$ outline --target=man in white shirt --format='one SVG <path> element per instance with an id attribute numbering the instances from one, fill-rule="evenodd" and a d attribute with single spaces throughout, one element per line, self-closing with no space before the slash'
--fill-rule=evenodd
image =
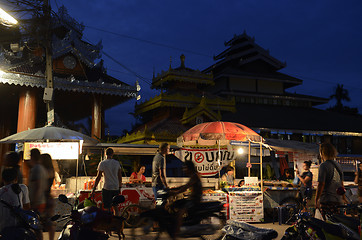
<path id="1" fill-rule="evenodd" d="M 97 175 L 94 186 L 92 191 L 91 196 L 93 196 L 96 188 L 103 174 L 104 176 L 104 184 L 102 190 L 102 196 L 103 206 L 110 211 L 112 206 L 112 197 L 119 195 L 119 189 L 122 183 L 122 176 L 120 163 L 117 160 L 113 159 L 113 153 L 114 153 L 112 148 L 108 148 L 106 151 L 106 160 L 100 162 L 97 169 Z M 113 207 L 116 217 L 120 214 L 117 206 Z"/>
<path id="2" fill-rule="evenodd" d="M 5 186 L 0 188 L 0 199 L 15 207 L 20 207 L 29 210 L 30 208 L 30 203 L 29 194 L 27 186 L 23 184 L 19 184 L 21 191 L 18 195 L 13 191 L 12 186 L 13 184 L 17 184 L 17 170 L 14 168 L 5 168 L 2 173 L 2 178 L 4 182 Z M 9 208 L 8 208 L 2 203 L 0 203 L 0 231 L 7 227 L 12 227 L 17 225 L 17 221 L 15 217 L 11 212 Z"/>

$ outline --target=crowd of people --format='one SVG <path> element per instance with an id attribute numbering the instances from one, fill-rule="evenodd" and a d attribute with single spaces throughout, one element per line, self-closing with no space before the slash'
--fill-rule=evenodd
<path id="1" fill-rule="evenodd" d="M 41 154 L 38 149 L 32 149 L 30 153 L 30 167 L 29 176 L 27 184 L 23 184 L 23 176 L 19 165 L 20 157 L 18 153 L 14 152 L 8 152 L 5 156 L 1 172 L 3 186 L 0 189 L 0 198 L 13 206 L 36 211 L 39 215 L 43 226 L 43 230 L 49 232 L 49 238 L 50 240 L 54 239 L 55 227 L 53 223 L 50 219 L 54 214 L 55 203 L 50 193 L 51 187 L 53 183 L 55 175 L 53 164 L 50 154 Z M 16 226 L 17 220 L 8 208 L 2 206 L 0 209 L 0 231 L 7 227 Z M 42 229 L 36 233 L 38 239 L 43 239 Z M 17 193 L 15 189 L 20 187 L 20 193 Z"/>
<path id="2" fill-rule="evenodd" d="M 55 177 L 55 173 L 52 159 L 49 154 L 41 154 L 38 149 L 32 149 L 30 153 L 30 169 L 27 185 L 23 184 L 23 178 L 19 163 L 20 157 L 18 153 L 14 152 L 10 152 L 6 154 L 1 168 L 2 186 L 0 189 L 0 198 L 5 201 L 14 206 L 19 206 L 25 209 L 31 209 L 36 211 L 40 214 L 44 229 L 49 232 L 49 239 L 54 239 L 55 225 L 50 221 L 50 217 L 54 215 L 55 202 L 51 195 L 50 191 Z M 345 193 L 342 168 L 335 160 L 337 152 L 334 146 L 329 143 L 324 143 L 320 145 L 320 157 L 322 162 L 319 167 L 318 178 L 318 185 L 316 191 L 315 204 L 316 208 L 320 209 L 323 216 L 328 211 L 336 211 L 335 207 L 344 203 L 348 203 Z M 190 180 L 186 184 L 177 188 L 169 189 L 166 172 L 166 156 L 170 150 L 170 145 L 166 143 L 162 143 L 153 159 L 152 166 L 152 186 L 155 198 L 157 199 L 159 190 L 168 189 L 171 195 L 175 195 L 184 192 L 188 189 L 191 189 L 190 199 L 180 203 L 180 215 L 175 225 L 175 234 L 179 231 L 182 219 L 181 216 L 189 209 L 197 207 L 201 200 L 202 192 L 202 186 L 200 176 L 192 162 L 186 162 L 183 169 Z M 104 184 L 102 190 L 102 195 L 103 207 L 111 211 L 112 207 L 112 198 L 120 193 L 120 188 L 122 184 L 122 174 L 120 161 L 113 159 L 113 150 L 109 147 L 106 151 L 106 159 L 100 162 L 97 169 L 97 174 L 91 195 L 93 196 L 98 185 L 102 177 L 104 178 Z M 312 197 L 312 187 L 313 175 L 310 170 L 312 162 L 306 160 L 303 164 L 303 172 L 296 169 L 295 176 L 299 181 L 301 185 L 299 195 L 301 200 L 308 202 Z M 2 207 L 0 210 L 0 231 L 7 226 L 14 225 L 15 220 L 7 208 Z M 140 165 L 132 174 L 130 178 L 130 183 L 143 183 L 147 180 L 144 175 L 145 169 L 145 165 Z M 228 166 L 222 179 L 230 185 L 235 185 L 237 184 L 234 178 L 234 167 Z M 355 183 L 362 183 L 362 166 L 356 173 Z M 19 186 L 21 190 L 18 195 L 13 191 L 14 185 Z M 114 214 L 119 215 L 117 207 L 113 207 Z M 359 184 L 359 193 L 362 192 L 361 184 Z M 42 239 L 42 233 L 39 231 L 39 239 Z"/>

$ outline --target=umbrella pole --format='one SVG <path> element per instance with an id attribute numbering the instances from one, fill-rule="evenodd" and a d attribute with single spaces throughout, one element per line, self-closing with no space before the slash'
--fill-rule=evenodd
<path id="1" fill-rule="evenodd" d="M 248 144 L 248 161 L 249 165 L 248 170 L 248 177 L 250 177 L 251 171 L 251 166 L 250 168 L 251 164 L 251 143 L 249 139 Z"/>
<path id="2" fill-rule="evenodd" d="M 220 162 L 221 158 L 220 144 L 220 140 L 218 140 L 218 153 L 219 151 L 218 158 L 218 162 L 219 168 L 218 175 L 219 179 L 218 180 L 220 181 L 218 181 L 220 185 L 221 179 L 220 173 L 221 169 L 221 160 Z"/>
<path id="3" fill-rule="evenodd" d="M 76 178 L 75 191 L 77 194 L 77 188 L 78 174 L 78 170 L 79 158 L 79 154 L 78 156 L 76 166 Z"/>
<path id="4" fill-rule="evenodd" d="M 78 148 L 79 146 L 78 152 L 78 156 L 76 164 L 76 174 L 75 189 L 75 193 L 77 193 L 77 188 L 78 176 L 78 172 L 79 158 L 80 154 L 79 154 L 81 150 L 81 145 L 79 141 L 78 144 Z"/>
<path id="5" fill-rule="evenodd" d="M 263 191 L 263 165 L 262 154 L 263 156 L 262 147 L 262 142 L 260 142 L 260 173 L 261 181 L 260 179 L 261 183 L 261 191 Z"/>

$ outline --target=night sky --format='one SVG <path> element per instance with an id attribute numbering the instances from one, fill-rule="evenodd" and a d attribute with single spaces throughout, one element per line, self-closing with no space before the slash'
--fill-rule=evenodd
<path id="1" fill-rule="evenodd" d="M 168 69 L 171 56 L 174 69 L 180 65 L 179 55 L 186 55 L 186 67 L 202 70 L 215 63 L 212 57 L 225 49 L 224 42 L 230 40 L 234 34 L 241 34 L 245 31 L 250 36 L 255 37 L 255 42 L 265 49 L 269 49 L 272 56 L 288 64 L 281 72 L 304 80 L 302 86 L 288 89 L 292 92 L 328 98 L 333 92 L 338 82 L 349 91 L 351 102 L 343 102 L 346 106 L 355 107 L 362 113 L 362 88 L 361 84 L 362 76 L 362 1 L 358 0 L 339 1 L 333 0 L 305 0 L 301 1 L 281 0 L 184 0 L 180 1 L 160 0 L 130 0 L 126 1 L 114 0 L 99 1 L 89 0 L 52 0 L 51 4 L 54 11 L 63 4 L 71 15 L 86 26 L 84 33 L 85 39 L 94 44 L 102 40 L 104 52 L 110 55 L 122 64 L 142 77 L 138 78 L 118 64 L 103 55 L 108 73 L 126 83 L 133 85 L 137 79 L 141 85 L 141 102 L 147 100 L 158 92 L 149 90 L 154 69 L 157 74 Z M 133 112 L 135 99 L 107 111 L 106 118 L 111 135 L 121 135 L 123 129 L 130 129 L 135 120 L 128 113 Z M 321 109 L 336 104 L 334 99 L 327 105 L 322 105 Z"/>

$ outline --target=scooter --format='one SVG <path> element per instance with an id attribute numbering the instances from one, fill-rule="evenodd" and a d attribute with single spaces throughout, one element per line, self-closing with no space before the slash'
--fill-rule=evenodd
<path id="1" fill-rule="evenodd" d="M 121 234 L 124 240 L 123 228 L 124 226 L 124 217 L 115 216 L 111 213 L 100 209 L 95 206 L 88 206 L 81 209 L 81 204 L 78 205 L 77 202 L 73 205 L 68 202 L 68 198 L 64 195 L 60 194 L 58 198 L 60 202 L 70 205 L 72 208 L 71 213 L 63 216 L 57 215 L 53 216 L 51 220 L 59 222 L 66 220 L 58 239 L 61 240 L 85 240 L 87 239 L 104 240 L 109 238 L 108 232 L 115 231 L 117 232 L 119 239 L 121 239 Z M 118 195 L 113 198 L 112 203 L 115 206 L 125 201 L 124 196 Z"/>
<path id="2" fill-rule="evenodd" d="M 326 222 L 313 217 L 307 212 L 299 212 L 297 215 L 297 222 L 292 226 L 287 229 L 281 240 L 301 240 L 305 239 L 326 240 L 347 240 L 345 239 L 354 240 L 358 240 L 359 236 L 353 231 L 344 225 L 340 223 L 336 224 Z"/>
<path id="3" fill-rule="evenodd" d="M 224 212 L 223 213 L 224 205 L 220 202 L 214 201 L 212 202 L 202 202 L 198 208 L 184 216 L 182 225 L 178 237 L 183 238 L 191 238 L 198 237 L 202 239 L 219 239 L 225 234 L 222 230 L 226 222 L 226 218 Z M 146 234 L 152 234 L 151 229 L 156 221 L 159 227 L 158 231 L 156 233 L 155 239 L 158 239 L 163 232 L 167 232 L 171 237 L 174 233 L 173 232 L 175 225 L 175 212 L 177 212 L 177 201 L 171 204 L 168 202 L 169 194 L 167 190 L 160 190 L 158 193 L 158 197 L 156 201 L 156 208 L 139 213 L 137 224 L 132 229 L 133 239 L 144 239 Z"/>
<path id="4" fill-rule="evenodd" d="M 17 225 L 12 227 L 7 227 L 2 230 L 0 234 L 0 240 L 37 240 L 37 233 L 40 234 L 41 226 L 39 219 L 39 215 L 33 211 L 25 210 L 19 207 L 13 206 L 1 199 L 0 201 L 6 208 L 10 209 L 10 211 L 17 220 Z M 21 187 L 17 184 L 13 184 L 12 189 L 18 196 L 21 191 Z"/>

